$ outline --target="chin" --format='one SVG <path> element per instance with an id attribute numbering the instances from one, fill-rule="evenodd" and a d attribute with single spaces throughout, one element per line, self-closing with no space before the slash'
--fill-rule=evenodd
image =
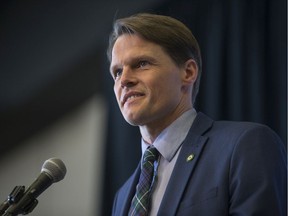
<path id="1" fill-rule="evenodd" d="M 133 126 L 137 126 L 141 125 L 142 121 L 141 121 L 138 119 L 133 118 L 125 117 L 126 122 Z"/>
<path id="2" fill-rule="evenodd" d="M 137 122 L 129 120 L 126 120 L 127 123 L 133 126 L 139 126 L 139 124 L 137 124 Z"/>

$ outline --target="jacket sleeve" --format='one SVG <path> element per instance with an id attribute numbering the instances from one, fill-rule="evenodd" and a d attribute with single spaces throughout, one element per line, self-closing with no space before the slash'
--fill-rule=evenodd
<path id="1" fill-rule="evenodd" d="M 287 215 L 287 163 L 286 150 L 284 145 L 280 139 L 272 130 L 265 126 L 258 125 L 243 132 L 239 138 L 233 152 L 230 163 L 229 185 L 230 189 L 230 196 L 229 215 L 253 216 L 252 215 L 270 216 L 274 215 L 281 216 Z"/>

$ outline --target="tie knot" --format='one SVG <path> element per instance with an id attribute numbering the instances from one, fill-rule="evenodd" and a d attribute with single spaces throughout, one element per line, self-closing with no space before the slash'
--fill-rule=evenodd
<path id="1" fill-rule="evenodd" d="M 148 162 L 152 162 L 156 161 L 159 155 L 159 154 L 158 150 L 154 147 L 148 147 L 144 153 L 143 160 L 144 163 Z"/>

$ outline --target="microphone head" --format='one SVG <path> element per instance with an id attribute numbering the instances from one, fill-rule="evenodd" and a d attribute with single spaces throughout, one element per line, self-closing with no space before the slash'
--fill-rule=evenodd
<path id="1" fill-rule="evenodd" d="M 41 173 L 44 172 L 52 179 L 53 183 L 57 182 L 63 179 L 65 179 L 64 178 L 66 174 L 66 167 L 62 160 L 61 160 L 57 158 L 51 158 L 47 160 L 46 160 L 43 165 L 41 171 Z"/>

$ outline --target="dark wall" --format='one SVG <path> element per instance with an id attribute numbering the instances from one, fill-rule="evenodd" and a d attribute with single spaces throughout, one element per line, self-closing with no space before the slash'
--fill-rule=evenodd
<path id="1" fill-rule="evenodd" d="M 45 0 L 41 1 L 33 0 L 26 1 L 18 0 L 5 0 L 0 2 L 0 141 L 0 154 L 5 152 L 29 137 L 42 130 L 50 124 L 94 95 L 103 93 L 103 74 L 107 72 L 105 50 L 108 36 L 114 17 L 118 15 L 124 15 L 148 6 L 154 7 L 160 0 L 155 1 L 149 0 L 139 2 L 130 0 L 115 1 L 111 0 Z"/>

